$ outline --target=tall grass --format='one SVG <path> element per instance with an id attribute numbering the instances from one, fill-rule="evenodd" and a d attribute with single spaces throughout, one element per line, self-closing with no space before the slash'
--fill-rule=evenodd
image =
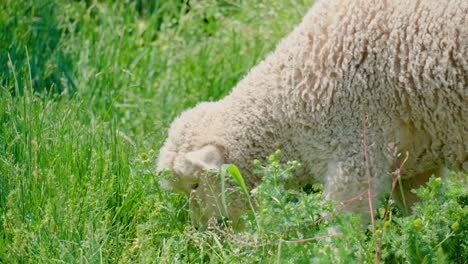
<path id="1" fill-rule="evenodd" d="M 179 112 L 201 100 L 215 100 L 222 96 L 257 62 L 274 47 L 274 43 L 298 22 L 311 1 L 257 3 L 253 1 L 203 1 L 186 4 L 181 1 L 128 2 L 100 1 L 4 0 L 0 4 L 0 166 L 0 262 L 116 262 L 138 248 L 137 238 L 149 230 L 156 233 L 151 244 L 141 241 L 141 246 L 149 246 L 158 257 L 177 234 L 183 239 L 188 220 L 185 197 L 160 192 L 153 172 L 155 153 L 143 159 L 139 153 L 159 150 L 168 125 Z"/>
<path id="2" fill-rule="evenodd" d="M 154 167 L 157 153 L 166 135 L 168 126 L 178 113 L 202 100 L 215 100 L 225 95 L 240 78 L 272 49 L 277 41 L 294 27 L 311 4 L 312 0 L 284 1 L 222 0 L 190 1 L 189 5 L 182 1 L 99 1 L 3 0 L 0 4 L 0 263 L 49 263 L 53 262 L 80 263 L 140 263 L 277 261 L 308 260 L 307 255 L 322 250 L 327 254 L 327 244 L 300 243 L 278 250 L 278 242 L 262 247 L 240 244 L 233 234 L 212 231 L 200 232 L 191 227 L 186 197 L 160 189 Z M 357 260 L 350 250 L 362 244 L 363 259 L 372 258 L 364 232 L 354 231 L 357 242 L 345 251 L 346 241 L 336 240 L 342 259 Z M 289 219 L 300 225 L 298 216 L 313 220 L 313 213 L 307 218 L 307 203 L 318 199 L 303 193 L 281 198 L 289 203 L 300 197 L 305 202 L 289 205 L 303 212 L 296 217 L 286 214 L 276 220 Z M 265 208 L 258 216 L 264 225 L 279 226 L 268 214 L 269 202 L 265 202 Z M 357 223 L 356 216 L 344 216 L 332 221 Z M 458 231 L 444 243 L 452 243 L 467 231 Z M 267 235 L 258 239 L 274 241 L 280 237 Z M 266 185 L 263 199 L 275 191 Z M 317 235 L 311 230 L 304 233 L 295 232 L 296 236 Z M 320 200 L 321 207 L 332 208 L 328 201 Z M 454 209 L 451 219 L 458 219 L 461 213 Z M 460 230 L 466 230 L 466 224 L 460 220 Z M 249 239 L 260 234 L 251 233 Z"/>

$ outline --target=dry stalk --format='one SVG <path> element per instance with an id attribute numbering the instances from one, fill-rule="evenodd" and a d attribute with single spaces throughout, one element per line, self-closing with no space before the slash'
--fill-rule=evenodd
<path id="1" fill-rule="evenodd" d="M 407 161 L 409 156 L 409 152 L 406 152 L 406 156 L 402 163 L 392 172 L 392 186 L 391 190 L 386 206 L 383 219 L 382 231 L 379 238 L 379 252 L 381 252 L 382 248 L 383 241 L 383 237 L 385 230 L 385 223 L 387 219 L 389 212 L 393 194 L 395 190 L 397 184 L 400 179 L 402 170 L 403 170 L 404 166 Z M 379 253 L 379 259 L 375 262 L 380 262 L 381 253 L 380 255 Z M 396 155 L 395 160 L 395 164 L 398 157 Z"/>
<path id="2" fill-rule="evenodd" d="M 343 236 L 342 235 L 341 233 L 335 233 L 327 235 L 308 238 L 299 239 L 291 240 L 278 239 L 276 240 L 263 243 L 257 244 L 246 242 L 245 241 L 246 236 L 237 236 L 232 233 L 226 231 L 221 228 L 216 224 L 214 220 L 209 222 L 209 229 L 213 229 L 225 236 L 230 238 L 243 245 L 248 247 L 255 248 L 255 249 L 260 248 L 271 245 L 274 245 L 278 243 L 291 244 L 301 243 L 313 241 L 323 239 L 339 236 Z"/>
<path id="3" fill-rule="evenodd" d="M 372 226 L 373 226 L 373 236 L 375 248 L 376 263 L 379 264 L 380 262 L 380 250 L 378 246 L 376 232 L 376 225 L 375 221 L 373 205 L 372 196 L 372 190 L 371 192 L 372 187 L 371 182 L 372 176 L 370 168 L 368 155 L 367 148 L 367 128 L 368 118 L 367 113 L 363 121 L 363 137 L 362 142 L 363 140 L 364 156 L 366 171 L 366 173 L 368 181 L 368 189 L 367 189 L 369 208 L 370 214 Z"/>

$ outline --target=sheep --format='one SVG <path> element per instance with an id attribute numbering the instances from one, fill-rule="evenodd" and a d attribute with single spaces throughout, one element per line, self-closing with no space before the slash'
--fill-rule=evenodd
<path id="1" fill-rule="evenodd" d="M 440 175 L 444 168 L 467 171 L 468 117 L 467 113 L 468 45 L 468 0 L 330 0 L 316 2 L 297 27 L 277 45 L 276 49 L 257 65 L 235 86 L 230 94 L 216 102 L 204 102 L 182 113 L 173 123 L 158 158 L 157 171 L 171 169 L 175 177 L 167 182 L 172 189 L 189 194 L 193 223 L 204 228 L 210 218 L 228 218 L 236 223 L 245 208 L 245 200 L 241 194 L 227 193 L 229 205 L 226 211 L 220 200 L 220 180 L 216 173 L 224 163 L 235 163 L 243 174 L 250 191 L 262 180 L 253 171 L 252 161 L 256 158 L 265 157 L 279 147 L 285 160 L 298 160 L 302 165 L 293 179 L 285 184 L 291 188 L 318 182 L 323 182 L 325 198 L 340 201 L 348 199 L 368 188 L 367 168 L 372 176 L 371 189 L 374 198 L 390 190 L 392 180 L 390 174 L 406 156 L 395 157 L 394 152 L 409 153 L 401 178 L 409 180 L 411 188 L 422 183 L 432 174 Z M 359 213 L 369 213 L 367 200 L 354 202 L 349 210 Z M 363 142 L 364 129 L 367 143 L 365 152 Z M 363 161 L 368 156 L 368 167 Z"/>

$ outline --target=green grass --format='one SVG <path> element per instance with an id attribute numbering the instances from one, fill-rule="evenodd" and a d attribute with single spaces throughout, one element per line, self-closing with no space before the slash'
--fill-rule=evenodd
<path id="1" fill-rule="evenodd" d="M 190 7 L 177 1 L 136 1 L 130 4 L 119 1 L 5 0 L 0 3 L 0 205 L 0 263 L 108 263 L 245 262 L 370 262 L 374 260 L 372 236 L 360 229 L 358 217 L 344 213 L 317 227 L 281 235 L 272 233 L 276 228 L 291 229 L 306 224 L 324 210 L 333 211 L 334 205 L 313 193 L 277 191 L 267 179 L 256 199 L 263 208 L 256 212 L 261 230 L 250 224 L 240 237 L 249 243 L 240 243 L 235 235 L 215 230 L 202 232 L 193 229 L 190 223 L 187 200 L 184 196 L 160 190 L 154 170 L 158 150 L 163 142 L 170 122 L 183 110 L 205 100 L 217 100 L 226 94 L 243 75 L 269 52 L 279 40 L 298 23 L 313 0 L 284 1 L 222 0 L 190 1 Z M 390 231 L 384 233 L 383 256 L 390 262 L 418 261 L 425 259 L 417 251 L 421 248 L 428 260 L 466 261 L 467 200 L 466 174 L 450 177 L 448 191 L 420 191 L 429 202 L 407 217 L 395 216 Z M 274 242 L 325 235 L 328 226 L 337 226 L 352 239 L 340 237 L 300 243 Z M 265 164 L 266 178 L 275 176 L 274 168 Z M 416 230 L 412 222 L 421 217 L 424 228 Z M 271 196 L 282 202 L 282 206 L 278 208 Z M 459 228 L 455 231 L 450 225 L 459 221 Z"/>

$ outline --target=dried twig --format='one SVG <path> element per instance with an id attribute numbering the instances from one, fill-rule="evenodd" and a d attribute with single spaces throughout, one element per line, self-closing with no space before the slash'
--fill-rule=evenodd
<path id="1" fill-rule="evenodd" d="M 398 168 L 394 169 L 396 170 L 392 172 L 392 188 L 388 199 L 387 202 L 384 214 L 383 221 L 382 231 L 379 238 L 379 252 L 381 252 L 383 241 L 383 237 L 385 229 L 385 223 L 387 219 L 389 212 L 393 194 L 396 188 L 396 186 L 400 179 L 402 170 L 408 159 L 409 155 L 408 151 L 405 158 Z M 377 256 L 380 258 L 375 262 L 380 262 L 381 253 Z"/>
<path id="2" fill-rule="evenodd" d="M 376 264 L 380 263 L 380 252 L 377 241 L 376 232 L 376 225 L 375 221 L 373 205 L 372 196 L 372 190 L 371 192 L 372 187 L 371 182 L 372 176 L 370 168 L 368 155 L 367 150 L 367 128 L 368 116 L 366 115 L 363 121 L 363 138 L 364 156 L 366 171 L 366 173 L 368 181 L 368 187 L 367 191 L 368 195 L 369 210 L 370 210 L 371 221 L 373 228 L 373 236 L 375 248 L 376 260 Z"/>
<path id="3" fill-rule="evenodd" d="M 308 238 L 289 240 L 280 239 L 263 243 L 257 244 L 246 242 L 245 241 L 246 236 L 237 236 L 231 233 L 224 230 L 217 225 L 215 221 L 210 221 L 209 226 L 210 229 L 213 229 L 225 236 L 233 239 L 240 244 L 241 244 L 248 247 L 255 248 L 260 248 L 271 245 L 274 245 L 278 243 L 292 244 L 308 242 L 323 239 L 339 236 L 342 236 L 342 233 L 335 233 L 327 235 L 319 236 Z"/>

